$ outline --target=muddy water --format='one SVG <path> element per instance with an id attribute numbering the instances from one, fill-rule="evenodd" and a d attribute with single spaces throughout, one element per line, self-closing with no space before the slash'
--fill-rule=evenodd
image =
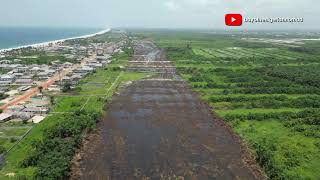
<path id="1" fill-rule="evenodd" d="M 84 147 L 78 171 L 80 171 L 78 179 L 199 179 L 255 179 L 251 172 L 242 161 L 240 145 L 233 139 L 231 134 L 213 117 L 208 106 L 200 101 L 187 87 L 183 80 L 167 79 L 174 76 L 166 76 L 160 75 L 156 77 L 137 81 L 122 90 L 120 94 L 114 97 L 112 101 L 107 107 L 107 114 L 99 125 L 97 132 Z M 139 48 L 139 52 L 146 53 L 150 50 L 144 51 Z M 152 50 L 149 46 L 145 45 L 141 48 L 147 47 Z"/>

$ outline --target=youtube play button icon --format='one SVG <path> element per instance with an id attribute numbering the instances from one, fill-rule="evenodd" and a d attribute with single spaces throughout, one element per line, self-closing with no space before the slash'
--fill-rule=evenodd
<path id="1" fill-rule="evenodd" d="M 225 24 L 228 26 L 241 26 L 242 24 L 242 15 L 240 14 L 226 14 L 225 17 Z"/>

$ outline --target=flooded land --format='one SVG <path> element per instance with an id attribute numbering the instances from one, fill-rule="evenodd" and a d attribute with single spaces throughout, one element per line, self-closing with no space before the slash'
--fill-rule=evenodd
<path id="1" fill-rule="evenodd" d="M 97 132 L 90 136 L 78 156 L 79 163 L 73 169 L 73 174 L 72 178 L 77 179 L 247 179 L 258 179 L 244 161 L 243 151 L 237 139 L 222 122 L 214 117 L 209 106 L 201 101 L 196 94 L 189 89 L 186 83 L 175 74 L 175 68 L 166 58 L 164 51 L 158 48 L 149 40 L 134 42 L 134 56 L 130 61 L 127 71 L 139 71 L 154 72 L 154 76 L 134 82 L 120 90 L 119 94 L 114 96 L 113 100 L 106 107 L 106 114 L 102 121 L 97 125 Z"/>

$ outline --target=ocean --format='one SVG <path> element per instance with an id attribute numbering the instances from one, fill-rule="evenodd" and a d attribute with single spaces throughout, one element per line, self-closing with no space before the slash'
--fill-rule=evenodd
<path id="1" fill-rule="evenodd" d="M 100 29 L 96 28 L 37 28 L 33 27 L 31 28 L 21 27 L 22 28 L 17 27 L 0 27 L 0 49 L 14 48 L 22 46 L 29 45 L 51 41 L 69 38 L 75 37 L 96 33 L 102 30 L 100 27 Z"/>

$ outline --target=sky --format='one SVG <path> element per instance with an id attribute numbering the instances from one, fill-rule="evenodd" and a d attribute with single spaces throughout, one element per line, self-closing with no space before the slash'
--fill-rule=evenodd
<path id="1" fill-rule="evenodd" d="M 320 0 L 0 0 L 0 26 L 18 26 L 57 27 L 91 27 L 95 28 L 99 27 L 154 28 L 199 28 L 222 29 L 231 28 L 224 25 L 224 17 L 226 13 L 241 13 L 244 17 L 259 17 L 263 18 L 276 17 L 304 18 L 304 23 L 260 24 L 245 24 L 240 28 L 249 29 L 320 29 L 320 24 L 318 18 L 320 15 Z"/>

